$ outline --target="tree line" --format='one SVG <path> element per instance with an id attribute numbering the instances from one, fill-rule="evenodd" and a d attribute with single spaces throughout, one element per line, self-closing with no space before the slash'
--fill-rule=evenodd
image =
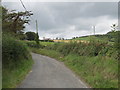
<path id="1" fill-rule="evenodd" d="M 11 11 L 2 6 L 0 8 L 2 8 L 2 30 L 3 34 L 10 34 L 16 38 L 20 39 L 21 40 L 34 40 L 38 43 L 36 44 L 39 44 L 38 40 L 39 42 L 39 37 L 37 33 L 33 32 L 26 32 L 25 34 L 25 26 L 26 24 L 30 24 L 30 18 L 28 18 L 34 14 L 30 11 L 18 12 L 15 10 L 11 10 Z"/>

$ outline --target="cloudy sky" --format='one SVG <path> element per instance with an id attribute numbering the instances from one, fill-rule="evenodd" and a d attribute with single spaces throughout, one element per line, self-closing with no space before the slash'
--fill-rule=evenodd
<path id="1" fill-rule="evenodd" d="M 33 15 L 31 20 L 30 25 L 26 25 L 26 27 L 25 31 L 36 31 L 35 28 L 35 20 L 39 21 L 38 22 L 39 34 L 40 39 L 42 39 L 44 37 L 48 38 L 52 38 L 61 37 L 70 39 L 70 38 L 78 36 L 92 35 L 93 33 L 92 25 L 96 27 L 96 34 L 104 34 L 111 30 L 110 26 L 115 23 L 117 24 L 118 20 L 118 3 L 116 2 L 39 2 L 35 1 L 37 2 L 24 2 L 24 4 L 27 9 L 32 11 L 34 15 Z M 3 2 L 3 4 L 2 5 L 11 10 L 16 9 L 14 10 L 21 11 L 25 11 L 20 2 Z"/>

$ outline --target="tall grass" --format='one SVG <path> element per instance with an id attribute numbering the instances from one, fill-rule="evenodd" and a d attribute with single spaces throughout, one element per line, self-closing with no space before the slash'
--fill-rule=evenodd
<path id="1" fill-rule="evenodd" d="M 90 87 L 99 88 L 118 88 L 118 61 L 112 58 L 98 56 L 96 57 L 92 57 L 78 56 L 73 54 L 69 54 L 71 55 L 66 56 L 64 61 L 66 65 L 72 69 L 74 71 L 81 77 L 90 85 L 92 86 Z"/>
<path id="2" fill-rule="evenodd" d="M 97 41 L 98 42 L 93 41 L 89 43 L 76 42 L 66 43 L 58 43 L 51 45 L 50 45 L 44 48 L 47 48 L 45 49 L 55 50 L 62 53 L 62 54 L 66 56 L 66 55 L 70 54 L 74 54 L 82 56 L 99 56 L 97 55 L 103 56 L 114 57 L 115 59 L 118 58 L 117 53 L 113 45 L 109 45 L 109 44 L 105 42 L 101 42 Z"/>
<path id="3" fill-rule="evenodd" d="M 23 81 L 25 77 L 29 72 L 31 69 L 33 62 L 32 58 L 29 58 L 29 60 L 23 59 L 25 60 L 21 61 L 21 64 L 17 65 L 18 66 L 12 69 L 13 68 L 3 68 L 2 71 L 2 77 L 3 75 L 2 80 L 2 88 L 17 88 L 18 86 L 21 82 L 22 81 Z"/>

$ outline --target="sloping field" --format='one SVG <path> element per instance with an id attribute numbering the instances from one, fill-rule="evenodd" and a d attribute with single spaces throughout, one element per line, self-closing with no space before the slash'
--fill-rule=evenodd
<path id="1" fill-rule="evenodd" d="M 89 41 L 85 40 L 52 40 L 55 42 L 63 42 L 67 43 L 74 42 L 80 42 L 89 43 Z"/>

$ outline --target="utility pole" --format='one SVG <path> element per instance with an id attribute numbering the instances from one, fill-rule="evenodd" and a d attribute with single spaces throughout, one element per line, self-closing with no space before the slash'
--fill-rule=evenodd
<path id="1" fill-rule="evenodd" d="M 39 48 L 39 40 L 38 29 L 38 24 L 36 19 L 36 42 Z"/>
<path id="2" fill-rule="evenodd" d="M 95 26 L 93 26 L 93 32 L 95 36 Z"/>
<path id="3" fill-rule="evenodd" d="M 36 22 L 36 32 L 38 35 L 38 28 L 37 19 Z"/>

